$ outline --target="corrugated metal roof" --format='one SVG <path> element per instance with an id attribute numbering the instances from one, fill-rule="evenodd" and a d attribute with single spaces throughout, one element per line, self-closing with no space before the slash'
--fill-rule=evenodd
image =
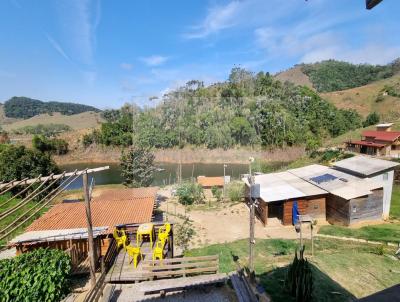
<path id="1" fill-rule="evenodd" d="M 10 241 L 10 245 L 14 245 L 19 243 L 36 242 L 43 242 L 76 239 L 85 239 L 88 237 L 87 228 L 79 228 L 75 229 L 51 230 L 36 231 L 32 231 L 26 232 L 16 237 Z M 104 234 L 108 227 L 97 227 L 93 228 L 93 237 L 95 238 L 103 234 Z"/>
<path id="2" fill-rule="evenodd" d="M 381 172 L 391 169 L 400 164 L 392 161 L 383 160 L 369 157 L 365 156 L 356 156 L 350 158 L 339 161 L 334 163 L 335 168 L 356 173 L 357 174 L 363 176 L 369 176 Z"/>
<path id="3" fill-rule="evenodd" d="M 255 176 L 255 183 L 260 184 L 260 190 L 261 198 L 266 202 L 270 202 L 290 199 L 317 195 L 326 194 L 327 192 L 290 173 L 286 172 L 281 172 L 277 173 L 272 173 L 260 175 Z"/>
<path id="4" fill-rule="evenodd" d="M 155 199 L 152 197 L 134 198 L 122 200 L 105 200 L 91 203 L 92 223 L 94 227 L 99 227 L 103 226 L 112 227 L 121 224 L 150 222 L 152 218 Z M 38 219 L 33 222 L 27 229 L 28 231 L 84 228 L 87 226 L 86 221 L 85 202 L 78 202 L 76 203 L 63 203 L 55 205 L 51 209 Z"/>
<path id="5" fill-rule="evenodd" d="M 332 194 L 336 195 L 345 199 L 350 199 L 371 194 L 371 190 L 382 188 L 384 184 L 367 178 L 363 179 L 347 173 L 337 170 L 321 165 L 314 164 L 300 168 L 288 170 L 289 172 Z M 312 181 L 317 177 L 328 173 L 336 178 L 331 178 L 321 182 Z"/>

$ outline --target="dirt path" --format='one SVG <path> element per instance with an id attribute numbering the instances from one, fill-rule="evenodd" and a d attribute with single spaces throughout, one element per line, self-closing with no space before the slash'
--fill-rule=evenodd
<path id="1" fill-rule="evenodd" d="M 231 242 L 240 239 L 245 239 L 249 237 L 249 212 L 248 207 L 243 203 L 233 205 L 228 203 L 219 209 L 201 210 L 193 210 L 186 212 L 195 227 L 196 232 L 196 236 L 192 243 L 192 247 L 196 247 L 218 243 Z M 256 220 L 255 229 L 255 237 L 262 239 L 274 238 L 287 239 L 297 239 L 298 235 L 292 226 L 282 226 L 278 220 L 270 219 L 268 226 L 264 227 L 259 220 Z M 159 194 L 165 196 L 168 201 L 162 202 L 159 209 L 166 212 L 169 220 L 175 222 L 181 222 L 180 215 L 185 215 L 185 211 L 184 207 L 176 202 L 171 198 L 168 190 L 160 190 Z"/>

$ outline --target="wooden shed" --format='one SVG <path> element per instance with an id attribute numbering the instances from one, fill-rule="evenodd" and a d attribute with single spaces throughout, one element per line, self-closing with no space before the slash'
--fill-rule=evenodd
<path id="1" fill-rule="evenodd" d="M 17 254 L 27 252 L 42 247 L 56 248 L 69 251 L 72 257 L 83 259 L 87 258 L 88 245 L 87 240 L 87 228 L 85 204 L 80 201 L 57 204 L 42 216 L 33 222 L 27 229 L 25 233 L 11 240 L 10 245 L 15 246 L 17 250 Z M 118 225 L 152 222 L 156 198 L 157 189 L 147 190 L 129 189 L 111 189 L 113 190 L 102 191 L 100 195 L 95 193 L 91 204 L 92 224 L 94 229 L 94 233 L 96 250 L 96 257 L 104 256 L 108 248 L 114 227 Z"/>
<path id="2" fill-rule="evenodd" d="M 326 197 L 326 211 L 327 219 L 330 223 L 344 225 L 348 226 L 358 222 L 378 220 L 382 219 L 383 205 L 383 183 L 369 178 L 361 178 L 344 172 L 320 165 L 310 165 L 302 168 L 289 170 L 289 172 L 322 189 L 329 193 Z"/>
<path id="3" fill-rule="evenodd" d="M 268 219 L 277 218 L 284 225 L 291 225 L 293 220 L 292 213 L 293 205 L 296 200 L 300 215 L 310 215 L 314 220 L 326 221 L 326 210 L 325 205 L 327 192 L 288 172 L 275 173 L 265 174 L 255 176 L 255 183 L 260 184 L 260 193 L 261 197 L 257 210 L 257 215 L 264 225 L 268 224 Z"/>

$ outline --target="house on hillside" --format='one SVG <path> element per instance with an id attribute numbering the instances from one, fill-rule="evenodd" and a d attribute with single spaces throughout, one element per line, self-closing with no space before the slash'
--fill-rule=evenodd
<path id="1" fill-rule="evenodd" d="M 400 131 L 392 131 L 391 128 L 393 124 L 391 123 L 387 123 L 385 124 L 380 124 L 376 125 L 376 130 L 367 130 L 362 132 L 361 136 L 361 140 L 351 140 L 346 142 L 346 146 L 349 151 L 370 155 L 379 156 L 383 156 L 400 157 Z"/>
<path id="2" fill-rule="evenodd" d="M 24 233 L 11 240 L 9 244 L 16 247 L 18 254 L 26 252 L 42 247 L 46 247 L 72 251 L 76 258 L 83 259 L 87 259 L 88 246 L 87 237 L 87 224 L 85 202 L 62 203 L 54 205 L 50 210 L 31 224 Z M 95 190 L 91 202 L 91 212 L 96 250 L 95 252 L 97 260 L 100 256 L 104 256 L 109 246 L 113 231 L 115 227 L 124 224 L 147 223 L 154 220 L 154 210 L 156 203 L 156 198 L 157 188 L 150 189 L 115 189 L 103 191 L 97 195 Z"/>
<path id="3" fill-rule="evenodd" d="M 329 193 L 326 197 L 326 216 L 328 221 L 333 224 L 350 225 L 364 221 L 378 220 L 382 219 L 383 209 L 383 186 L 382 182 L 368 178 L 363 178 L 321 165 L 314 164 L 300 168 L 288 170 L 290 173 Z"/>
<path id="4" fill-rule="evenodd" d="M 283 225 L 291 225 L 293 220 L 292 213 L 293 204 L 296 201 L 298 205 L 299 214 L 304 215 L 308 214 L 316 220 L 322 221 L 326 221 L 326 197 L 328 193 L 324 190 L 288 172 L 282 172 L 278 173 L 262 174 L 254 177 L 256 184 L 260 184 L 260 195 L 259 204 L 256 209 L 258 217 L 264 225 L 268 224 L 268 219 L 279 219 Z M 248 181 L 244 179 L 246 183 Z"/>
<path id="5" fill-rule="evenodd" d="M 215 186 L 216 187 L 222 188 L 227 184 L 230 182 L 230 176 L 225 176 L 225 182 L 223 176 L 219 177 L 214 177 L 198 176 L 197 179 L 197 183 L 201 185 L 204 189 L 210 189 Z"/>
<path id="6" fill-rule="evenodd" d="M 336 162 L 333 165 L 335 169 L 340 170 L 353 175 L 363 178 L 370 178 L 377 181 L 381 182 L 383 185 L 383 218 L 386 219 L 389 217 L 391 202 L 393 184 L 394 174 L 394 168 L 399 165 L 398 163 L 391 161 L 384 160 L 362 156 L 356 156 Z"/>

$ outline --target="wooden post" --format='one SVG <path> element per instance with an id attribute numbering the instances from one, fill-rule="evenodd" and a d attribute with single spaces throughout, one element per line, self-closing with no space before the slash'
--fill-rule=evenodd
<path id="1" fill-rule="evenodd" d="M 88 233 L 88 254 L 90 266 L 90 274 L 91 288 L 95 288 L 94 287 L 96 283 L 95 268 L 95 252 L 93 236 L 92 221 L 91 216 L 90 201 L 88 181 L 88 175 L 86 171 L 83 175 L 83 186 L 85 202 L 86 213 Z"/>
<path id="2" fill-rule="evenodd" d="M 312 258 L 314 255 L 314 249 L 313 234 L 313 222 L 310 223 L 311 233 L 311 246 Z"/>

